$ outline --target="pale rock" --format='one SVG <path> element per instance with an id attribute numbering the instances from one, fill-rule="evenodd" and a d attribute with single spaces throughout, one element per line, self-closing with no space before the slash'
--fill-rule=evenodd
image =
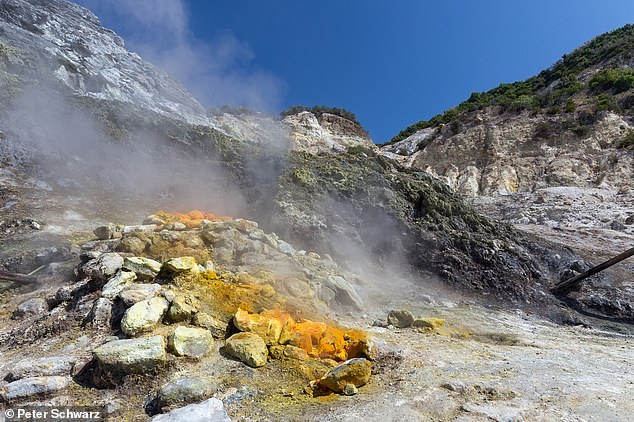
<path id="1" fill-rule="evenodd" d="M 104 285 L 102 289 L 101 296 L 108 299 L 115 299 L 120 292 L 127 286 L 133 283 L 137 279 L 136 273 L 129 271 L 120 271 Z"/>
<path id="2" fill-rule="evenodd" d="M 166 343 L 162 335 L 144 338 L 115 340 L 98 347 L 93 350 L 93 356 L 99 367 L 104 370 L 110 372 L 128 374 L 140 374 L 153 370 L 167 362 Z"/>
<path id="3" fill-rule="evenodd" d="M 198 265 L 193 257 L 187 256 L 182 257 L 174 258 L 169 260 L 163 264 L 163 269 L 172 274 L 177 275 L 184 275 L 182 274 L 190 275 L 197 274 L 199 271 Z"/>
<path id="4" fill-rule="evenodd" d="M 48 305 L 45 299 L 41 298 L 33 298 L 23 302 L 19 304 L 16 310 L 13 314 L 13 318 L 20 318 L 43 315 L 48 312 Z"/>
<path id="5" fill-rule="evenodd" d="M 209 378 L 201 377 L 183 377 L 171 381 L 164 385 L 158 390 L 157 395 L 158 407 L 163 408 L 190 403 L 206 399 L 215 394 L 218 390 L 217 382 Z"/>
<path id="6" fill-rule="evenodd" d="M 54 357 L 31 358 L 27 358 L 19 361 L 13 365 L 7 377 L 9 380 L 13 381 L 24 378 L 48 376 L 68 376 L 71 372 L 76 361 L 75 357 L 71 356 L 52 356 Z"/>
<path id="7" fill-rule="evenodd" d="M 211 398 L 198 404 L 191 404 L 187 406 L 173 410 L 166 414 L 155 415 L 151 420 L 153 422 L 232 422 L 225 410 L 222 401 L 216 398 Z"/>
<path id="8" fill-rule="evenodd" d="M 252 367 L 260 367 L 266 365 L 268 354 L 268 350 L 266 344 L 262 338 L 256 334 L 249 332 L 242 332 L 233 335 L 226 340 L 224 349 L 226 353 L 238 359 L 244 363 Z"/>
<path id="9" fill-rule="evenodd" d="M 174 322 L 178 322 L 189 321 L 193 315 L 197 312 L 199 305 L 200 307 L 198 300 L 189 296 L 181 295 L 176 295 L 171 302 L 168 313 L 168 317 L 170 321 Z"/>
<path id="10" fill-rule="evenodd" d="M 126 306 L 131 306 L 143 300 L 154 298 L 161 292 L 162 286 L 156 283 L 144 283 L 142 284 L 134 283 L 125 286 L 119 294 L 118 296 Z"/>
<path id="11" fill-rule="evenodd" d="M 93 326 L 99 328 L 106 328 L 110 327 L 110 322 L 112 318 L 112 302 L 108 299 L 101 297 L 95 300 L 88 316 L 87 317 L 87 321 Z"/>
<path id="12" fill-rule="evenodd" d="M 160 322 L 167 311 L 169 304 L 163 297 L 156 297 L 138 302 L 127 309 L 121 322 L 121 329 L 127 336 L 134 337 L 151 330 Z"/>
<path id="13" fill-rule="evenodd" d="M 123 268 L 129 271 L 135 272 L 139 280 L 149 280 L 155 278 L 158 274 L 161 268 L 161 263 L 149 258 L 141 257 L 126 257 L 123 263 Z"/>
<path id="14" fill-rule="evenodd" d="M 66 376 L 42 376 L 38 377 L 24 378 L 10 383 L 0 390 L 0 396 L 4 402 L 10 402 L 16 400 L 34 397 L 46 396 L 64 389 L 68 387 L 70 383 L 70 378 Z"/>
<path id="15" fill-rule="evenodd" d="M 369 382 L 371 374 L 371 364 L 367 359 L 361 358 L 355 358 L 346 361 L 327 372 L 322 378 L 317 381 L 317 385 L 321 387 L 337 393 L 344 393 L 347 385 L 351 384 L 355 387 L 361 387 Z M 348 387 L 348 392 L 350 392 L 350 387 Z"/>
<path id="16" fill-rule="evenodd" d="M 210 351 L 213 345 L 213 338 L 210 331 L 202 328 L 193 327 L 177 326 L 169 338 L 169 346 L 171 351 L 178 356 L 201 357 Z"/>

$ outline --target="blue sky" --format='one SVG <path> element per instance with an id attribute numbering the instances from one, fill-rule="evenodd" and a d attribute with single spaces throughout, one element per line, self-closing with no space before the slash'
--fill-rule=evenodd
<path id="1" fill-rule="evenodd" d="M 634 2 L 630 0 L 536 0 L 528 1 L 490 0 L 468 1 L 379 0 L 268 1 L 254 0 L 232 1 L 184 0 L 82 0 L 77 2 L 94 11 L 105 25 L 124 37 L 129 48 L 178 77 L 205 105 L 240 104 L 275 112 L 290 105 L 327 105 L 346 108 L 355 113 L 376 142 L 384 142 L 410 124 L 430 117 L 456 105 L 475 91 L 485 91 L 502 83 L 525 79 L 550 66 L 562 56 L 595 36 L 634 21 Z"/>

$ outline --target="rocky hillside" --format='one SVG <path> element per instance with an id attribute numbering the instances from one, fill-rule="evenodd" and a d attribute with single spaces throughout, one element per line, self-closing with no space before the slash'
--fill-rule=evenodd
<path id="1" fill-rule="evenodd" d="M 621 252 L 634 244 L 634 142 L 634 123 L 632 112 L 634 93 L 634 25 L 627 26 L 599 36 L 564 57 L 550 68 L 525 81 L 501 85 L 488 92 L 472 94 L 469 99 L 443 114 L 410 126 L 381 148 L 381 153 L 407 166 L 428 172 L 470 200 L 483 213 L 507 221 L 523 229 L 571 246 L 596 264 Z M 629 283 L 633 267 L 625 262 L 622 273 L 617 278 Z"/>

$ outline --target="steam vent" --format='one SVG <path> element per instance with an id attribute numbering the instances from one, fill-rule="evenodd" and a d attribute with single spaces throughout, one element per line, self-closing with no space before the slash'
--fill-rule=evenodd
<path id="1" fill-rule="evenodd" d="M 443 113 L 414 123 L 380 146 L 377 128 L 408 107 L 401 95 L 416 94 L 416 110 L 450 88 L 439 81 L 440 91 L 391 88 L 390 101 L 375 100 L 383 75 L 362 90 L 367 107 L 391 109 L 374 122 L 363 107 L 355 113 L 335 105 L 295 105 L 275 115 L 257 110 L 277 100 L 278 80 L 250 62 L 262 54 L 235 33 L 207 42 L 191 25 L 201 20 L 207 29 L 233 22 L 222 12 L 235 7 L 232 2 L 140 1 L 97 2 L 80 0 L 109 22 L 132 24 L 126 40 L 104 26 L 91 10 L 66 0 L 0 0 L 0 416 L 0 420 L 293 422 L 392 421 L 631 421 L 634 414 L 634 248 L 634 26 L 628 25 L 590 40 L 535 76 L 476 94 Z M 409 71 L 392 60 L 373 67 L 358 52 L 334 55 L 350 34 L 370 40 L 344 6 L 327 23 L 346 22 L 346 35 L 333 44 L 307 21 L 319 8 L 300 18 L 294 11 L 306 6 L 298 2 L 291 9 L 241 5 L 240 27 L 266 25 L 260 40 L 309 75 L 310 89 L 320 89 L 324 74 L 342 99 L 371 71 L 393 68 L 405 79 Z M 400 26 L 387 25 L 381 37 L 431 28 L 399 18 Z M 385 9 L 384 19 L 417 4 L 364 8 L 369 16 Z M 436 38 L 422 37 L 426 51 L 408 50 L 407 58 L 431 57 Z M 347 59 L 336 61 L 337 76 L 327 75 L 321 52 Z M 407 13 L 451 27 L 452 19 L 436 19 L 436 4 L 423 13 Z M 285 35 L 283 47 L 265 37 L 298 25 L 302 29 Z M 426 84 L 427 64 L 412 68 L 418 83 Z M 268 16 L 283 10 L 286 24 L 273 26 Z M 354 82 L 339 86 L 357 60 Z M 300 58 L 322 58 L 318 66 L 304 65 Z M 404 40 L 388 44 L 396 53 Z M 463 57 L 450 45 L 453 58 Z"/>

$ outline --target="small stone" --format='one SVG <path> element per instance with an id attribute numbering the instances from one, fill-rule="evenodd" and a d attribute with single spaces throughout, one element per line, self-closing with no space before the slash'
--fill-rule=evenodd
<path id="1" fill-rule="evenodd" d="M 129 271 L 135 272 L 137 276 L 140 280 L 146 280 L 155 278 L 158 274 L 161 268 L 161 264 L 154 260 L 148 258 L 142 257 L 126 257 L 123 263 L 123 268 Z"/>
<path id="2" fill-rule="evenodd" d="M 203 400 L 210 397 L 216 393 L 218 389 L 216 382 L 208 378 L 199 377 L 181 378 L 171 381 L 161 387 L 157 393 L 158 404 L 161 409 L 179 404 L 185 404 Z"/>
<path id="3" fill-rule="evenodd" d="M 364 385 L 369 381 L 371 374 L 371 364 L 367 359 L 361 358 L 355 358 L 346 361 L 327 372 L 317 383 L 320 387 L 325 388 L 336 393 L 343 393 L 346 385 L 351 384 L 356 387 L 360 387 Z"/>
<path id="4" fill-rule="evenodd" d="M 107 224 L 109 225 L 100 226 L 93 230 L 93 232 L 98 239 L 101 240 L 108 240 L 114 238 L 115 226 L 111 224 Z"/>
<path id="5" fill-rule="evenodd" d="M 65 389 L 70 383 L 70 378 L 63 376 L 44 376 L 42 377 L 36 377 L 24 378 L 10 383 L 6 385 L 0 394 L 4 402 L 10 402 L 14 400 L 37 396 L 44 396 Z"/>
<path id="6" fill-rule="evenodd" d="M 139 335 L 152 329 L 160 322 L 167 311 L 169 304 L 164 298 L 158 297 L 141 301 L 135 304 L 128 309 L 126 311 L 121 322 L 121 330 L 128 336 L 133 337 Z"/>
<path id="7" fill-rule="evenodd" d="M 271 345 L 273 346 L 269 346 L 269 355 L 270 355 L 272 359 L 281 359 L 284 355 L 285 346 L 279 345 Z"/>
<path id="8" fill-rule="evenodd" d="M 48 305 L 45 299 L 41 298 L 33 298 L 21 303 L 13 314 L 13 318 L 15 319 L 34 316 L 42 315 L 48 312 Z"/>
<path id="9" fill-rule="evenodd" d="M 431 330 L 435 330 L 439 328 L 444 325 L 445 320 L 440 318 L 435 318 L 431 317 L 429 318 L 417 318 L 414 320 L 412 325 L 415 327 L 420 328 Z"/>
<path id="10" fill-rule="evenodd" d="M 141 225 L 125 226 L 122 228 L 122 232 L 125 236 L 126 234 L 139 233 L 150 234 L 155 232 L 158 228 L 159 227 L 155 224 L 145 224 Z"/>
<path id="11" fill-rule="evenodd" d="M 142 284 L 133 283 L 125 286 L 118 296 L 123 301 L 126 306 L 131 306 L 143 300 L 155 298 L 160 293 L 162 286 L 156 283 Z"/>
<path id="12" fill-rule="evenodd" d="M 199 312 L 194 315 L 192 320 L 192 324 L 206 329 L 210 331 L 213 337 L 218 338 L 224 338 L 227 330 L 227 323 L 216 319 L 207 314 L 203 312 Z"/>
<path id="13" fill-rule="evenodd" d="M 183 223 L 179 222 L 175 222 L 174 224 L 173 222 L 173 230 L 179 231 L 183 231 L 187 229 L 187 226 Z"/>
<path id="14" fill-rule="evenodd" d="M 191 404 L 187 406 L 173 410 L 166 414 L 161 414 L 153 417 L 150 421 L 155 422 L 231 422 L 231 420 L 226 412 L 222 401 L 216 398 L 212 398 L 197 404 Z"/>
<path id="15" fill-rule="evenodd" d="M 137 255 L 141 254 L 146 250 L 147 244 L 136 236 L 127 236 L 122 239 L 117 248 L 118 251 L 130 253 Z"/>
<path id="16" fill-rule="evenodd" d="M 146 338 L 115 340 L 98 347 L 93 350 L 93 355 L 99 367 L 104 370 L 111 372 L 126 374 L 141 374 L 155 369 L 167 361 L 166 346 L 165 339 L 161 336 L 154 336 Z"/>
<path id="17" fill-rule="evenodd" d="M 110 322 L 112 318 L 112 302 L 105 298 L 99 298 L 95 300 L 95 301 L 87 318 L 88 322 L 95 327 L 101 328 L 105 328 L 110 327 Z"/>
<path id="18" fill-rule="evenodd" d="M 359 392 L 358 391 L 357 387 L 353 384 L 346 384 L 343 389 L 342 394 L 349 396 L 355 395 Z"/>
<path id="19" fill-rule="evenodd" d="M 398 328 L 406 328 L 411 326 L 414 321 L 414 317 L 412 313 L 407 310 L 393 310 L 389 312 L 387 319 L 388 324 Z"/>
<path id="20" fill-rule="evenodd" d="M 458 381 L 449 381 L 451 382 L 443 383 L 441 387 L 453 392 L 462 393 L 466 392 L 469 388 L 465 383 Z"/>
<path id="21" fill-rule="evenodd" d="M 120 271 L 104 285 L 102 289 L 101 296 L 108 299 L 115 299 L 120 292 L 128 285 L 134 282 L 137 278 L 136 273 L 129 271 Z"/>
<path id="22" fill-rule="evenodd" d="M 286 345 L 284 349 L 283 355 L 290 358 L 300 360 L 304 360 L 308 359 L 308 353 L 304 350 L 298 347 L 290 345 Z"/>
<path id="23" fill-rule="evenodd" d="M 233 335 L 227 339 L 224 348 L 225 352 L 252 367 L 259 367 L 266 364 L 268 354 L 268 350 L 263 339 L 256 334 L 249 332 L 242 332 Z"/>
<path id="24" fill-rule="evenodd" d="M 308 252 L 307 255 L 307 257 L 317 260 L 321 260 L 321 256 L 315 252 Z"/>
<path id="25" fill-rule="evenodd" d="M 200 357 L 206 354 L 210 350 L 213 345 L 213 338 L 211 334 L 208 330 L 202 328 L 192 327 L 178 326 L 169 337 L 169 346 L 171 351 L 172 351 L 178 356 Z"/>
<path id="26" fill-rule="evenodd" d="M 11 381 L 15 381 L 24 378 L 48 376 L 66 376 L 70 374 L 76 361 L 73 356 L 53 356 L 55 357 L 31 358 L 24 359 L 14 364 L 7 377 Z"/>
<path id="27" fill-rule="evenodd" d="M 191 297 L 183 295 L 176 295 L 172 301 L 168 313 L 168 318 L 173 322 L 178 322 L 189 321 L 193 315 L 197 312 L 199 304 L 197 300 Z"/>

